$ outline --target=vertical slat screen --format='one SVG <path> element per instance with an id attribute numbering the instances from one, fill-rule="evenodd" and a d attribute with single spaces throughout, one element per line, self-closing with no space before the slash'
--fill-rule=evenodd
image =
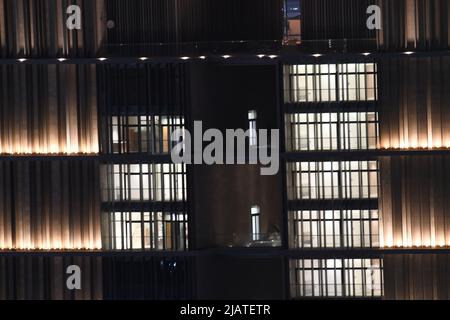
<path id="1" fill-rule="evenodd" d="M 0 256 L 0 300 L 98 300 L 103 298 L 102 275 L 102 258 L 100 257 L 85 255 L 63 256 L 59 255 L 51 256 L 41 256 L 23 255 L 21 256 Z M 68 290 L 66 284 L 66 280 L 71 275 L 66 273 L 67 267 L 71 265 L 76 265 L 80 267 L 81 273 L 81 290 Z"/>
<path id="2" fill-rule="evenodd" d="M 420 58 L 404 57 L 379 60 L 379 85 L 380 93 L 379 98 L 380 140 L 381 148 L 392 148 L 411 149 L 424 148 L 428 149 L 435 148 L 450 148 L 450 111 L 448 107 L 450 103 L 450 91 L 447 86 L 450 81 L 450 58 L 446 57 Z"/>
<path id="3" fill-rule="evenodd" d="M 378 44 L 381 50 L 420 50 L 443 49 L 449 48 L 450 40 L 450 4 L 448 0 L 378 0 L 378 3 L 382 9 L 382 18 L 383 24 L 382 29 L 378 35 Z"/>
<path id="4" fill-rule="evenodd" d="M 75 57 L 95 56 L 98 49 L 102 43 L 106 27 L 104 4 L 104 0 L 0 0 L 0 57 Z M 82 15 L 81 20 L 82 25 L 80 30 L 69 30 L 66 25 L 66 21 L 69 16 L 66 12 L 70 5 L 80 5 Z"/>
<path id="5" fill-rule="evenodd" d="M 450 299 L 450 277 L 448 271 L 450 267 L 450 254 L 388 254 L 384 256 L 384 262 L 385 294 L 384 299 L 389 300 L 446 300 Z"/>
<path id="6" fill-rule="evenodd" d="M 101 249 L 100 220 L 99 169 L 98 160 L 4 160 L 0 161 L 0 249 L 43 249 L 47 250 L 68 249 Z"/>
<path id="7" fill-rule="evenodd" d="M 36 65 L 0 65 L 0 154 L 47 154 L 98 153 L 96 72 L 95 65 L 61 65 Z"/>
<path id="8" fill-rule="evenodd" d="M 382 231 L 382 236 L 380 240 L 382 247 L 441 247 L 450 245 L 450 201 L 447 195 L 450 188 L 450 164 L 448 156 L 409 156 L 381 157 L 380 162 L 380 193 L 380 211 Z"/>

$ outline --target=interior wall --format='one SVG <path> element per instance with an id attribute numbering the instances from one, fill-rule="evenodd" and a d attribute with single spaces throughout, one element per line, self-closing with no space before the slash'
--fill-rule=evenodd
<path id="1" fill-rule="evenodd" d="M 251 239 L 251 207 L 257 204 L 260 208 L 260 224 L 262 236 L 282 230 L 281 197 L 280 193 L 281 187 L 280 176 L 261 176 L 259 165 L 217 165 L 209 166 L 201 165 L 194 168 L 193 172 L 195 178 L 194 195 L 195 201 L 194 206 L 195 224 L 197 232 L 195 240 L 197 248 L 220 246 L 239 246 L 246 245 Z"/>
<path id="2" fill-rule="evenodd" d="M 194 165 L 190 168 L 193 178 L 193 211 L 195 219 L 196 241 L 198 247 L 238 245 L 244 244 L 250 240 L 251 226 L 250 210 L 253 205 L 259 205 L 261 212 L 261 233 L 271 233 L 278 229 L 281 233 L 282 221 L 282 195 L 281 174 L 266 177 L 260 174 L 260 165 L 236 165 Z M 277 92 L 275 66 L 228 66 L 208 64 L 195 66 L 191 71 L 192 94 L 190 120 L 190 124 L 197 119 L 203 121 L 203 130 L 215 127 L 224 133 L 226 129 L 248 129 L 248 110 L 257 110 L 258 115 L 257 128 L 272 129 L 277 128 L 276 96 Z"/>

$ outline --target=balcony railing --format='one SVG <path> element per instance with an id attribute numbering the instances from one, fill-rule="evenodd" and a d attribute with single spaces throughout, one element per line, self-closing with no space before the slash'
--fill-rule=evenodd
<path id="1" fill-rule="evenodd" d="M 201 237 L 197 239 L 197 245 L 199 249 L 206 248 L 244 248 L 267 247 L 280 247 L 282 243 L 280 233 L 276 232 L 271 233 L 245 234 L 239 234 L 235 233 L 231 234 L 205 234 Z"/>

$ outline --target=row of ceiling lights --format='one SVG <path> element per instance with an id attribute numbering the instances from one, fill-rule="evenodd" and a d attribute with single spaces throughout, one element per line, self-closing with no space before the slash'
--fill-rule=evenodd
<path id="1" fill-rule="evenodd" d="M 258 54 L 257 57 L 262 59 L 268 57 L 266 58 L 274 59 L 278 57 L 277 55 Z M 321 57 L 325 54 L 321 54 L 315 53 L 317 54 L 313 54 L 310 56 L 317 58 Z M 188 56 L 187 56 L 183 56 L 179 58 L 182 60 L 188 60 L 193 58 Z M 100 57 L 96 59 L 103 62 L 109 58 L 104 57 Z M 222 55 L 221 57 L 225 59 L 228 59 L 232 57 L 231 55 Z M 69 59 L 66 58 L 59 58 L 57 59 L 59 62 L 63 62 Z M 140 57 L 139 60 L 144 61 L 148 60 L 150 58 L 148 57 Z M 407 52 L 403 52 L 403 54 L 407 55 L 411 55 L 415 53 L 410 51 L 409 51 Z M 25 58 L 21 58 L 17 60 L 20 62 L 24 62 L 29 60 Z M 198 59 L 205 60 L 206 56 L 203 55 L 198 57 Z M 372 53 L 366 52 L 361 55 L 368 56 Z"/>

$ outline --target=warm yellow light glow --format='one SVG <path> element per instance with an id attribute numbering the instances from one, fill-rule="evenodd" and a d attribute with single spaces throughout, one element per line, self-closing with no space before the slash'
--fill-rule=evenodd
<path id="1" fill-rule="evenodd" d="M 42 243 L 33 243 L 30 241 L 22 241 L 13 245 L 11 241 L 5 242 L 0 242 L 0 251 L 55 251 L 92 250 L 102 250 L 102 245 L 101 240 L 96 237 L 93 239 L 86 239 L 83 244 L 80 238 L 80 241 L 63 243 L 60 239 L 53 239 L 52 241 L 46 240 L 42 240 Z"/>
<path id="2" fill-rule="evenodd" d="M 1 247 L 0 245 L 0 251 L 6 252 L 7 251 L 75 251 L 98 251 L 103 249 L 101 247 L 85 248 L 75 248 L 71 247 L 63 248 L 53 248 L 41 247 L 43 248 L 37 247 Z"/>
<path id="3" fill-rule="evenodd" d="M 0 154 L 9 155 L 30 155 L 34 154 L 39 155 L 77 155 L 75 154 L 91 155 L 98 154 L 99 150 L 98 145 L 62 145 L 52 144 L 45 147 L 36 147 L 17 145 L 9 146 L 3 147 L 5 146 L 0 145 Z"/>
<path id="4" fill-rule="evenodd" d="M 382 145 L 382 149 L 387 150 L 413 150 L 411 151 L 418 150 L 443 150 L 450 149 L 450 145 L 433 145 L 430 147 L 426 145 L 417 146 L 417 144 L 413 144 L 409 146 L 402 144 L 399 146 L 394 146 L 386 144 Z"/>
<path id="5" fill-rule="evenodd" d="M 436 242 L 432 240 L 426 240 L 420 241 L 422 240 L 417 239 L 413 242 L 410 240 L 402 240 L 400 239 L 395 241 L 395 246 L 393 243 L 392 239 L 381 239 L 380 242 L 380 248 L 398 248 L 407 249 L 418 248 L 418 249 L 422 248 L 426 248 L 430 249 L 435 248 L 441 248 L 450 247 L 450 242 L 446 243 L 445 240 L 441 240 L 438 242 Z"/>

